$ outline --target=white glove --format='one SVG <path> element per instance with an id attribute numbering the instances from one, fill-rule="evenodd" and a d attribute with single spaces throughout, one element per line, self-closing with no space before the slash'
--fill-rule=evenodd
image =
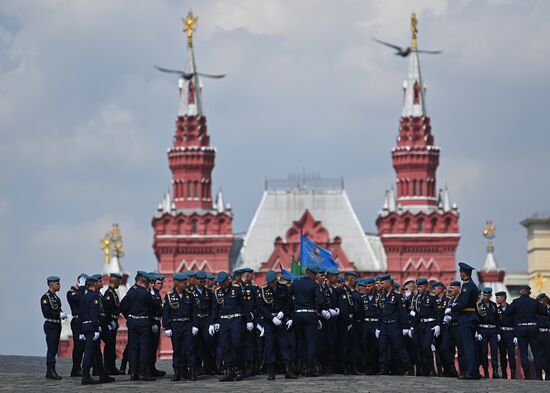
<path id="1" fill-rule="evenodd" d="M 217 332 L 218 332 L 220 328 L 220 324 L 217 323 L 213 325 L 216 333 Z"/>
<path id="2" fill-rule="evenodd" d="M 67 315 L 62 311 L 60 313 L 60 318 L 61 320 L 65 320 L 67 319 Z"/>
<path id="3" fill-rule="evenodd" d="M 154 324 L 156 325 L 152 325 L 151 329 L 153 333 L 157 334 L 159 332 L 159 328 L 158 325 Z"/>
<path id="4" fill-rule="evenodd" d="M 293 320 L 288 320 L 286 323 L 286 329 L 288 330 L 292 327 L 293 323 Z"/>
<path id="5" fill-rule="evenodd" d="M 85 341 L 86 339 L 84 334 L 79 334 L 79 340 L 81 341 Z"/>
<path id="6" fill-rule="evenodd" d="M 324 310 L 321 312 L 321 316 L 325 319 L 330 319 L 331 314 L 327 310 Z"/>
<path id="7" fill-rule="evenodd" d="M 497 334 L 497 341 L 500 342 L 501 340 L 501 335 L 499 334 Z"/>
<path id="8" fill-rule="evenodd" d="M 115 321 L 111 321 L 110 326 L 111 324 L 112 330 L 116 330 L 117 329 L 117 325 Z"/>
<path id="9" fill-rule="evenodd" d="M 333 317 L 337 316 L 336 310 L 334 309 L 330 309 L 328 310 L 332 318 Z"/>
<path id="10" fill-rule="evenodd" d="M 351 324 L 347 326 L 347 331 L 349 332 L 353 326 L 353 324 Z"/>
<path id="11" fill-rule="evenodd" d="M 449 315 L 445 315 L 443 319 L 445 323 L 449 323 L 452 319 L 453 318 Z"/>
<path id="12" fill-rule="evenodd" d="M 169 329 L 165 331 L 165 335 L 168 337 L 172 337 L 172 331 L 173 330 Z"/>
<path id="13" fill-rule="evenodd" d="M 282 322 L 279 318 L 275 317 L 272 320 L 273 324 L 277 326 L 279 326 L 283 323 Z"/>
<path id="14" fill-rule="evenodd" d="M 98 340 L 100 336 L 100 332 L 95 332 L 93 338 L 94 341 L 97 341 Z"/>
<path id="15" fill-rule="evenodd" d="M 434 331 L 434 335 L 435 337 L 439 337 L 441 330 L 440 331 L 440 327 L 441 326 L 437 325 L 435 326 L 430 330 Z"/>
<path id="16" fill-rule="evenodd" d="M 376 339 L 379 339 L 380 331 L 381 330 L 377 329 L 375 331 L 375 335 Z"/>
<path id="17" fill-rule="evenodd" d="M 413 338 L 413 336 L 414 328 L 411 327 L 409 331 L 408 337 L 409 336 L 412 340 Z"/>
<path id="18" fill-rule="evenodd" d="M 252 322 L 248 322 L 246 325 L 246 329 L 249 331 L 252 331 L 254 328 L 254 324 Z"/>
<path id="19" fill-rule="evenodd" d="M 436 348 L 434 344 L 431 344 L 431 350 L 432 352 L 436 352 Z"/>
<path id="20" fill-rule="evenodd" d="M 416 313 L 414 310 L 411 310 L 409 314 L 411 317 L 415 317 Z"/>
<path id="21" fill-rule="evenodd" d="M 337 317 L 340 313 L 340 309 L 339 308 L 335 308 L 336 313 Z"/>
<path id="22" fill-rule="evenodd" d="M 446 308 L 444 313 L 446 314 L 444 315 L 447 315 L 451 313 L 451 308 Z"/>
<path id="23" fill-rule="evenodd" d="M 259 324 L 257 324 L 256 327 L 259 331 L 260 333 L 259 337 L 263 337 L 265 333 L 265 331 L 264 327 Z M 275 318 L 273 319 L 277 319 L 280 323 L 283 323 L 279 320 L 281 319 Z"/>
<path id="24" fill-rule="evenodd" d="M 79 286 L 83 287 L 83 285 L 84 287 L 86 283 L 86 279 L 85 278 L 81 276 L 78 281 Z"/>
<path id="25" fill-rule="evenodd" d="M 111 331 L 112 331 L 112 327 L 110 323 L 109 325 L 107 325 L 108 330 Z"/>
<path id="26" fill-rule="evenodd" d="M 318 322 L 318 330 L 321 330 L 323 326 L 322 322 L 320 319 Z"/>
<path id="27" fill-rule="evenodd" d="M 481 334 L 478 334 L 476 331 L 476 337 L 477 341 L 482 341 L 483 338 Z"/>
<path id="28" fill-rule="evenodd" d="M 410 329 L 403 329 L 402 331 L 402 335 L 405 336 L 409 335 L 410 331 Z"/>
<path id="29" fill-rule="evenodd" d="M 282 320 L 284 316 L 284 314 L 281 310 L 277 315 L 276 318 L 279 318 L 277 319 Z"/>
<path id="30" fill-rule="evenodd" d="M 518 345 L 518 341 L 517 337 L 514 337 L 513 340 L 513 344 L 517 346 Z"/>
<path id="31" fill-rule="evenodd" d="M 215 327 L 214 325 L 210 325 L 208 329 L 209 335 L 213 336 L 215 333 Z"/>
<path id="32" fill-rule="evenodd" d="M 98 329 L 101 334 L 102 331 L 102 327 L 100 326 L 99 325 Z"/>
<path id="33" fill-rule="evenodd" d="M 198 334 L 199 330 L 197 327 L 193 326 L 192 329 L 192 335 L 194 336 Z"/>

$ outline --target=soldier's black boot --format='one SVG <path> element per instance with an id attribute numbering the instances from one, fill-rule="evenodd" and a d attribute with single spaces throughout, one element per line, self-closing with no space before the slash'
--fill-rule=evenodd
<path id="1" fill-rule="evenodd" d="M 174 368 L 174 374 L 171 378 L 171 381 L 181 381 L 181 370 L 178 368 Z"/>
<path id="2" fill-rule="evenodd" d="M 47 364 L 47 372 L 45 377 L 48 379 L 57 380 L 61 379 L 61 377 L 60 376 L 56 376 L 56 374 L 54 374 L 53 368 L 53 364 Z"/>
<path id="3" fill-rule="evenodd" d="M 489 376 L 489 374 L 488 367 L 483 366 L 483 377 L 481 378 L 488 378 Z"/>
<path id="4" fill-rule="evenodd" d="M 191 368 L 190 366 L 190 378 L 188 378 L 192 381 L 196 381 L 197 379 L 197 371 L 196 367 L 192 366 Z"/>
<path id="5" fill-rule="evenodd" d="M 502 367 L 501 370 L 501 374 L 500 374 L 502 379 L 507 379 L 508 377 L 507 373 L 507 369 L 504 367 Z"/>
<path id="6" fill-rule="evenodd" d="M 244 365 L 244 369 L 243 367 L 242 374 L 243 378 L 248 378 L 251 374 L 252 370 L 252 366 L 250 362 L 245 362 Z"/>
<path id="7" fill-rule="evenodd" d="M 356 363 L 352 363 L 351 370 L 350 370 L 352 375 L 360 375 L 359 371 L 357 367 L 357 364 Z"/>
<path id="8" fill-rule="evenodd" d="M 119 370 L 120 374 L 121 375 L 125 375 L 126 371 L 127 361 L 123 358 L 121 362 L 121 365 Z"/>
<path id="9" fill-rule="evenodd" d="M 267 380 L 275 380 L 275 369 L 274 364 L 271 363 L 266 365 L 268 377 Z"/>
<path id="10" fill-rule="evenodd" d="M 550 368 L 545 368 L 545 379 L 546 381 L 550 381 Z"/>
<path id="11" fill-rule="evenodd" d="M 151 373 L 150 368 L 145 365 L 143 366 L 141 366 L 141 371 L 140 380 L 147 381 L 155 381 L 156 379 Z"/>
<path id="12" fill-rule="evenodd" d="M 191 378 L 190 377 L 189 370 L 187 366 L 182 366 L 181 371 L 181 377 L 183 380 L 187 380 Z"/>
<path id="13" fill-rule="evenodd" d="M 494 368 L 493 369 L 492 379 L 499 379 L 501 378 L 499 374 L 498 369 Z"/>
<path id="14" fill-rule="evenodd" d="M 536 368 L 536 380 L 543 380 L 542 375 L 542 369 L 538 368 Z"/>
<path id="15" fill-rule="evenodd" d="M 319 377 L 320 375 L 316 367 L 314 366 L 310 366 L 306 374 L 307 377 Z"/>
<path id="16" fill-rule="evenodd" d="M 87 371 L 83 371 L 82 381 L 82 385 L 93 385 L 101 383 L 97 380 L 92 378 L 90 374 L 89 370 Z"/>
<path id="17" fill-rule="evenodd" d="M 523 369 L 524 375 L 524 379 L 526 380 L 530 380 L 531 378 L 530 370 L 528 369 Z"/>
<path id="18" fill-rule="evenodd" d="M 62 379 L 62 377 L 57 373 L 56 369 L 56 365 L 54 362 L 52 365 L 52 371 L 53 375 L 57 378 L 55 379 Z"/>
<path id="19" fill-rule="evenodd" d="M 298 378 L 293 372 L 291 364 L 289 362 L 285 362 L 284 366 L 285 372 L 285 379 L 296 379 Z"/>
<path id="20" fill-rule="evenodd" d="M 80 367 L 76 366 L 73 365 L 70 376 L 73 377 L 82 377 L 82 369 L 81 371 Z"/>
<path id="21" fill-rule="evenodd" d="M 107 383 L 114 382 L 115 380 L 115 378 L 109 376 L 109 375 L 105 373 L 100 376 L 99 381 L 101 383 Z"/>
<path id="22" fill-rule="evenodd" d="M 221 377 L 219 379 L 220 382 L 225 382 L 234 381 L 235 379 L 235 374 L 232 367 L 228 366 L 226 366 L 224 373 L 225 374 Z"/>
<path id="23" fill-rule="evenodd" d="M 223 375 L 224 373 L 222 365 L 222 361 L 220 360 L 216 360 L 215 363 L 215 370 L 217 375 Z"/>
<path id="24" fill-rule="evenodd" d="M 511 369 L 510 372 L 510 379 L 517 379 L 516 373 L 516 369 L 514 368 L 515 369 Z"/>
<path id="25" fill-rule="evenodd" d="M 242 367 L 235 367 L 234 370 L 234 376 L 235 374 L 234 380 L 237 381 L 241 381 L 244 377 L 243 372 L 241 368 Z"/>

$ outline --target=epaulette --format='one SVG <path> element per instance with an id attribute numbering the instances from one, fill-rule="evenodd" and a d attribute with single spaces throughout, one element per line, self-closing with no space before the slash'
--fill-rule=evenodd
<path id="1" fill-rule="evenodd" d="M 235 283 L 231 285 L 234 287 L 241 287 L 241 285 L 237 283 L 236 285 Z"/>

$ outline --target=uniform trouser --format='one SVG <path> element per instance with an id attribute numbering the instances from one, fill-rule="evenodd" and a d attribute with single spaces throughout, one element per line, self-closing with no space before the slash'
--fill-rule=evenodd
<path id="1" fill-rule="evenodd" d="M 425 323 L 420 322 L 414 330 L 414 335 L 415 341 L 417 345 L 420 363 L 422 368 L 423 375 L 427 376 L 434 371 L 433 353 L 431 349 L 432 344 L 434 344 L 434 331 L 430 330 L 437 324 L 435 322 L 431 322 Z"/>
<path id="2" fill-rule="evenodd" d="M 296 333 L 296 337 L 298 348 L 298 353 L 302 355 L 306 354 L 309 368 L 314 367 L 317 359 L 317 337 L 318 323 L 319 319 L 316 313 L 308 312 L 301 313 L 296 313 L 295 319 L 294 321 Z"/>
<path id="3" fill-rule="evenodd" d="M 335 318 L 331 318 L 323 322 L 323 339 L 320 345 L 321 351 L 324 353 L 320 356 L 322 357 L 322 361 L 326 366 L 330 363 L 334 364 L 336 357 L 336 334 L 337 322 Z"/>
<path id="4" fill-rule="evenodd" d="M 135 319 L 129 318 L 127 321 L 129 344 L 129 351 L 128 355 L 130 364 L 134 370 L 147 366 L 149 359 L 149 349 L 151 330 L 151 322 L 147 319 Z"/>
<path id="5" fill-rule="evenodd" d="M 464 352 L 462 344 L 462 340 L 460 336 L 460 332 L 458 324 L 452 323 L 449 328 L 450 336 L 452 336 L 452 340 L 455 344 L 458 355 L 458 361 L 461 375 L 466 372 L 466 365 Z M 453 363 L 454 361 L 454 354 L 453 356 Z"/>
<path id="6" fill-rule="evenodd" d="M 160 339 L 160 323 L 159 325 L 159 329 L 157 333 L 151 332 L 150 336 L 149 351 L 149 364 L 152 369 L 156 366 L 155 365 L 157 357 L 157 353 L 159 345 Z"/>
<path id="7" fill-rule="evenodd" d="M 61 328 L 61 324 L 52 322 L 45 321 L 43 326 L 44 332 L 46 336 L 47 352 L 46 361 L 47 364 L 56 364 L 56 357 L 59 345 L 60 339 Z"/>
<path id="8" fill-rule="evenodd" d="M 255 328 L 251 331 L 246 330 L 248 329 L 244 329 L 243 333 L 244 335 L 243 340 L 244 338 L 244 360 L 247 362 L 253 362 L 258 360 L 258 356 L 257 335 L 258 330 Z"/>
<path id="9" fill-rule="evenodd" d="M 205 366 L 209 365 L 214 358 L 214 338 L 210 335 L 208 331 L 210 324 L 210 319 L 206 317 L 204 318 L 198 318 L 197 325 L 196 327 L 199 329 L 199 333 L 195 337 L 195 347 L 196 359 L 200 365 L 203 361 Z"/>
<path id="10" fill-rule="evenodd" d="M 106 326 L 102 326 L 102 331 L 100 337 L 104 343 L 103 354 L 103 362 L 105 369 L 110 371 L 115 368 L 116 350 L 116 331 L 110 331 Z"/>
<path id="11" fill-rule="evenodd" d="M 242 366 L 242 350 L 243 334 L 245 329 L 243 317 L 235 317 L 230 319 L 220 319 L 220 323 L 219 346 L 221 344 L 222 358 L 226 366 L 237 367 Z"/>
<path id="12" fill-rule="evenodd" d="M 362 333 L 363 351 L 365 364 L 367 371 L 376 371 L 378 368 L 378 339 L 376 339 L 375 331 L 378 329 L 378 322 L 372 321 L 373 322 L 365 321 L 363 324 Z"/>
<path id="13" fill-rule="evenodd" d="M 483 369 L 488 368 L 488 362 L 489 346 L 490 344 L 491 364 L 493 370 L 498 370 L 498 348 L 499 346 L 498 341 L 497 334 L 499 334 L 497 328 L 479 328 L 478 333 L 482 335 L 481 348 L 481 354 L 480 358 Z"/>
<path id="14" fill-rule="evenodd" d="M 71 328 L 73 340 L 72 360 L 73 364 L 73 369 L 80 369 L 81 367 L 82 360 L 84 349 L 84 340 L 79 340 L 80 332 L 80 322 L 78 318 L 74 317 L 71 321 Z"/>
<path id="15" fill-rule="evenodd" d="M 386 368 L 390 368 L 392 364 L 392 359 L 395 358 L 401 364 L 409 363 L 409 357 L 403 345 L 402 334 L 402 330 L 398 324 L 394 322 L 394 323 L 380 323 L 379 347 L 380 351 L 379 358 L 379 362 Z"/>
<path id="16" fill-rule="evenodd" d="M 457 344 L 451 330 L 452 328 L 448 325 L 444 324 L 441 328 L 441 343 L 439 349 L 439 354 L 444 373 L 457 372 L 454 364 L 456 349 Z"/>
<path id="17" fill-rule="evenodd" d="M 550 332 L 539 332 L 539 344 L 541 355 L 541 365 L 545 370 L 547 375 L 546 379 L 550 378 L 550 375 L 548 375 L 550 372 Z"/>
<path id="18" fill-rule="evenodd" d="M 297 355 L 296 340 L 295 330 L 294 327 L 289 328 L 291 329 L 286 329 L 286 326 L 285 329 L 287 341 L 289 345 L 289 360 L 292 361 L 296 360 Z"/>
<path id="19" fill-rule="evenodd" d="M 499 350 L 501 370 L 505 373 L 508 364 L 511 370 L 515 370 L 516 368 L 515 346 L 513 340 L 515 335 L 514 331 L 501 331 L 501 339 L 499 343 Z"/>
<path id="20" fill-rule="evenodd" d="M 458 328 L 458 334 L 461 339 L 461 345 L 464 355 L 464 363 L 465 369 L 461 371 L 467 376 L 477 376 L 479 373 L 479 366 L 478 353 L 474 337 L 478 323 L 474 320 L 472 321 L 464 321 L 459 323 Z"/>
<path id="21" fill-rule="evenodd" d="M 275 363 L 277 357 L 276 348 L 278 347 L 281 360 L 286 363 L 290 360 L 289 349 L 288 336 L 286 333 L 286 326 L 283 324 L 276 326 L 270 321 L 264 321 L 264 327 L 265 331 L 264 340 L 264 353 L 263 351 L 264 359 L 266 364 L 271 364 Z"/>
<path id="22" fill-rule="evenodd" d="M 528 346 L 530 346 L 533 355 L 535 367 L 538 369 L 543 369 L 543 363 L 541 360 L 541 352 L 539 346 L 539 328 L 536 326 L 523 326 L 519 325 L 515 327 L 518 341 L 518 346 L 520 354 L 521 363 L 524 374 L 528 374 L 529 369 Z"/>
<path id="23" fill-rule="evenodd" d="M 82 367 L 84 375 L 89 374 L 89 372 L 91 367 L 94 366 L 94 370 L 98 372 L 98 374 L 103 374 L 103 364 L 100 347 L 100 339 L 94 340 L 93 339 L 95 332 L 91 329 L 89 329 L 93 331 L 85 331 L 85 339 L 83 360 Z"/>
<path id="24" fill-rule="evenodd" d="M 186 321 L 182 322 L 172 321 L 172 335 L 171 339 L 173 350 L 173 359 L 172 364 L 174 369 L 180 369 L 186 367 L 193 367 L 196 365 L 195 348 L 195 338 L 192 334 L 192 321 Z"/>

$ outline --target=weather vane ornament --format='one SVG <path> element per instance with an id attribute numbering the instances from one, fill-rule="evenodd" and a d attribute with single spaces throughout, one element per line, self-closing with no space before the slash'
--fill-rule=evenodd
<path id="1" fill-rule="evenodd" d="M 483 235 L 487 240 L 488 238 L 488 243 L 487 248 L 488 252 L 492 252 L 494 251 L 494 247 L 493 240 L 495 238 L 495 234 L 496 228 L 492 221 L 491 220 L 487 220 L 483 231 Z"/>
<path id="2" fill-rule="evenodd" d="M 198 21 L 198 17 L 194 16 L 191 10 L 190 10 L 185 18 L 181 18 L 184 26 L 183 30 L 186 34 L 187 36 L 188 45 L 192 47 L 192 40 L 194 31 L 196 30 L 195 25 L 196 25 Z"/>
<path id="3" fill-rule="evenodd" d="M 418 20 L 417 22 L 416 14 L 414 11 L 411 15 L 411 22 L 412 42 L 412 46 L 411 44 L 412 49 L 417 49 L 417 35 L 418 31 L 417 26 Z"/>
<path id="4" fill-rule="evenodd" d="M 111 260 L 111 255 L 113 252 L 116 257 L 120 257 L 124 256 L 123 247 L 123 242 L 121 234 L 120 229 L 117 224 L 113 224 L 111 228 L 100 241 L 101 247 L 104 251 L 105 263 L 109 264 Z"/>

